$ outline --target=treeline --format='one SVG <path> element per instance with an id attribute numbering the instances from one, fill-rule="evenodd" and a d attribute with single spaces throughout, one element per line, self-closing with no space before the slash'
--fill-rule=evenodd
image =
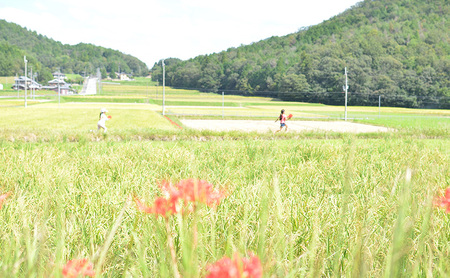
<path id="1" fill-rule="evenodd" d="M 24 75 L 24 65 L 23 56 L 27 56 L 28 64 L 32 68 L 34 72 L 38 72 L 38 81 L 47 81 L 53 78 L 51 73 L 58 69 L 62 72 L 68 74 L 75 73 L 83 75 L 95 75 L 98 67 L 100 69 L 103 77 L 107 77 L 107 73 L 112 73 L 120 71 L 137 76 L 143 76 L 149 73 L 148 67 L 140 60 L 130 55 L 124 54 L 119 51 L 83 43 L 75 45 L 63 44 L 39 34 L 34 31 L 30 31 L 16 24 L 8 22 L 4 20 L 0 20 L 0 76 Z"/>
<path id="2" fill-rule="evenodd" d="M 277 97 L 284 100 L 315 102 L 330 104 L 343 104 L 342 92 L 345 81 L 344 68 L 348 69 L 348 83 L 354 105 L 373 105 L 378 103 L 378 96 L 382 96 L 385 105 L 405 107 L 431 107 L 450 108 L 449 75 L 450 68 L 449 23 L 450 7 L 447 0 L 424 1 L 420 0 L 366 0 L 359 3 L 343 13 L 317 25 L 303 28 L 296 33 L 281 37 L 272 37 L 250 45 L 229 49 L 223 52 L 199 56 L 189 60 L 166 59 L 166 85 L 177 87 L 192 88 L 215 92 L 227 91 L 239 94 L 262 95 L 277 93 Z M 152 78 L 161 82 L 162 78 L 161 62 L 152 67 Z"/>

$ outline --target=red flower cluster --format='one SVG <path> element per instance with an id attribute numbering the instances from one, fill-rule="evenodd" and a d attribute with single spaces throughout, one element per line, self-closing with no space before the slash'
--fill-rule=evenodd
<path id="1" fill-rule="evenodd" d="M 233 259 L 227 258 L 229 257 L 224 257 L 215 263 L 207 267 L 209 273 L 205 278 L 258 278 L 262 277 L 262 268 L 261 263 L 258 257 L 250 253 L 250 258 L 240 258 L 237 253 L 233 255 Z"/>
<path id="2" fill-rule="evenodd" d="M 450 213 L 450 187 L 448 188 L 447 188 L 445 192 L 445 196 L 439 198 L 435 201 L 435 205 L 446 209 L 446 213 Z"/>
<path id="3" fill-rule="evenodd" d="M 167 190 L 166 188 L 173 192 L 175 190 L 179 192 L 182 199 L 186 201 L 204 203 L 210 206 L 219 204 L 221 199 L 225 197 L 224 193 L 216 189 L 213 189 L 213 185 L 203 180 L 196 180 L 191 178 L 191 179 L 182 180 L 174 187 L 169 184 L 165 181 L 162 185 L 163 190 Z"/>
<path id="4" fill-rule="evenodd" d="M 86 276 L 93 277 L 95 276 L 95 272 L 93 270 L 93 264 L 86 259 L 75 259 L 77 260 L 72 260 L 68 261 L 66 265 L 63 268 L 62 273 L 64 277 L 73 278 L 75 278 L 81 276 Z"/>
<path id="5" fill-rule="evenodd" d="M 10 193 L 7 193 L 0 195 L 0 210 L 2 207 L 2 205 L 5 200 L 12 194 Z"/>
<path id="6" fill-rule="evenodd" d="M 173 196 L 168 199 L 161 197 L 156 198 L 153 207 L 149 207 L 142 203 L 139 199 L 135 197 L 135 201 L 137 205 L 139 210 L 144 212 L 147 213 L 151 213 L 165 217 L 168 217 L 169 215 L 177 213 L 179 211 L 178 204 L 178 197 Z"/>
<path id="7" fill-rule="evenodd" d="M 153 206 L 149 207 L 142 203 L 139 199 L 135 197 L 135 201 L 139 210 L 148 213 L 152 213 L 166 217 L 172 214 L 178 213 L 181 210 L 179 201 L 184 200 L 185 202 L 204 203 L 210 206 L 219 204 L 221 199 L 225 197 L 224 193 L 216 189 L 213 189 L 213 185 L 204 180 L 186 179 L 174 185 L 166 181 L 161 182 L 161 187 L 164 197 L 157 197 Z"/>

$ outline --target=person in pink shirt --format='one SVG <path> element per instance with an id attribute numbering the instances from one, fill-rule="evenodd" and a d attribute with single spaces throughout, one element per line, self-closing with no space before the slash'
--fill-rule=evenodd
<path id="1" fill-rule="evenodd" d="M 280 131 L 285 127 L 285 131 L 287 131 L 288 127 L 286 123 L 287 117 L 285 113 L 285 111 L 286 110 L 282 109 L 280 114 L 278 118 L 275 121 L 276 123 L 279 119 L 280 123 L 280 129 L 274 132 L 275 133 L 279 132 Z"/>

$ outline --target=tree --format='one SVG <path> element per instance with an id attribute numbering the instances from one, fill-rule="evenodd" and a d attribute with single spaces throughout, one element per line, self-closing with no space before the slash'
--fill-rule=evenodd
<path id="1" fill-rule="evenodd" d="M 379 0 L 377 1 L 362 1 L 350 9 L 318 25 L 303 28 L 296 33 L 278 37 L 273 37 L 251 44 L 229 49 L 216 54 L 201 55 L 185 61 L 177 61 L 176 65 L 166 66 L 166 71 L 172 83 L 182 87 L 221 89 L 234 91 L 238 94 L 264 95 L 267 90 L 282 92 L 284 100 L 294 100 L 301 99 L 329 104 L 343 104 L 341 92 L 344 84 L 344 66 L 349 69 L 350 102 L 354 105 L 369 105 L 381 94 L 387 105 L 413 107 L 424 107 L 429 104 L 440 105 L 450 88 L 449 79 L 450 57 L 447 39 L 449 6 L 445 0 L 428 1 L 412 0 Z M 154 80 L 161 80 L 162 73 L 159 65 L 151 70 Z M 301 94 L 296 91 L 308 91 Z"/>
<path id="2" fill-rule="evenodd" d="M 48 69 L 47 68 L 43 68 L 38 76 L 38 81 L 41 82 L 46 82 L 52 80 L 53 78 L 52 72 Z"/>
<path id="3" fill-rule="evenodd" d="M 302 74 L 293 74 L 283 75 L 280 81 L 279 82 L 279 90 L 283 92 L 305 92 L 309 91 L 310 88 L 305 76 Z"/>
<path id="4" fill-rule="evenodd" d="M 106 70 L 103 66 L 100 70 L 101 74 L 101 78 L 103 79 L 108 77 L 108 75 Z"/>
<path id="5" fill-rule="evenodd" d="M 121 64 L 123 70 L 129 73 L 133 72 L 134 75 L 141 76 L 148 73 L 148 69 L 145 63 L 130 55 L 124 54 L 116 50 L 108 49 L 90 44 L 66 45 L 48 38 L 35 32 L 27 30 L 16 24 L 7 22 L 4 20 L 0 20 L 0 45 L 6 43 L 17 48 L 22 54 L 16 56 L 22 56 L 22 61 L 25 53 L 27 57 L 35 57 L 36 59 L 34 66 L 41 68 L 45 68 L 51 71 L 58 66 L 63 71 L 67 73 L 80 73 L 86 68 L 108 67 L 112 63 Z M 7 67 L 16 68 L 15 62 Z M 5 53 L 3 47 L 0 46 L 1 52 Z"/>

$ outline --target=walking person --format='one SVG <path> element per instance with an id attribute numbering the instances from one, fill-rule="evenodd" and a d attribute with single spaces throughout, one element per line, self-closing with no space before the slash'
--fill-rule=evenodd
<path id="1" fill-rule="evenodd" d="M 280 129 L 274 132 L 275 133 L 279 132 L 280 131 L 285 127 L 285 130 L 287 133 L 288 127 L 286 123 L 287 117 L 285 113 L 285 111 L 286 110 L 282 109 L 280 114 L 278 118 L 274 121 L 277 122 L 279 119 L 280 123 Z"/>
<path id="2" fill-rule="evenodd" d="M 108 111 L 104 108 L 102 108 L 99 116 L 99 120 L 97 124 L 97 125 L 99 131 L 101 127 L 104 131 L 105 134 L 107 130 L 105 123 L 107 122 L 105 121 L 111 118 L 106 115 L 106 114 Z"/>

